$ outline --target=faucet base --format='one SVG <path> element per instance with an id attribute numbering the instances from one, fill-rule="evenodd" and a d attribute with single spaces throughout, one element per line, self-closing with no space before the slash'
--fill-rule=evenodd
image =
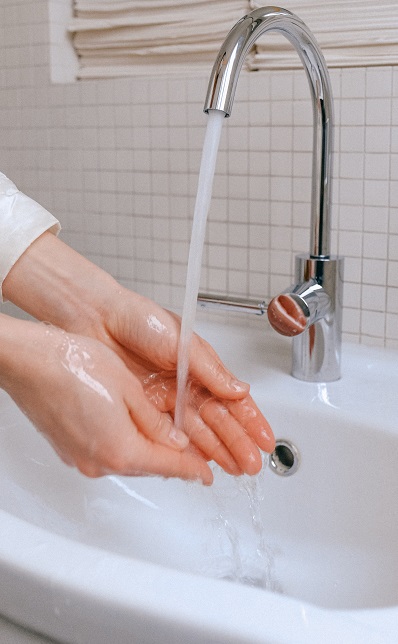
<path id="1" fill-rule="evenodd" d="M 312 324 L 302 333 L 293 338 L 292 376 L 301 380 L 312 382 L 329 382 L 337 380 L 341 377 L 341 351 L 342 317 L 343 271 L 344 259 L 340 257 L 320 258 L 313 258 L 307 255 L 298 255 L 296 259 L 296 281 L 298 285 L 314 281 L 319 285 L 328 297 L 329 303 L 327 312 L 319 319 Z"/>

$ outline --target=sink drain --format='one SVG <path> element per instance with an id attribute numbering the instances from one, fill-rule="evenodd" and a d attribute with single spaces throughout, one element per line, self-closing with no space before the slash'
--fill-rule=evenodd
<path id="1" fill-rule="evenodd" d="M 270 455 L 269 464 L 272 471 L 281 476 L 290 476 L 296 472 L 300 463 L 300 456 L 298 451 L 294 444 L 287 440 L 280 439 L 276 441 L 276 446 L 274 452 Z"/>

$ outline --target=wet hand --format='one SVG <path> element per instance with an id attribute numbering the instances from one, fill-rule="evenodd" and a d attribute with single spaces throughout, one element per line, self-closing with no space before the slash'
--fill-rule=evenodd
<path id="1" fill-rule="evenodd" d="M 95 477 L 111 473 L 126 475 L 158 475 L 200 480 L 207 484 L 212 483 L 212 473 L 204 458 L 187 447 L 188 440 L 184 433 L 176 431 L 170 415 L 157 408 L 147 397 L 140 382 L 116 354 L 97 340 L 68 333 L 53 327 L 0 316 L 0 332 L 6 333 L 6 349 L 0 355 L 0 383 L 37 428 L 50 442 L 61 458 L 68 464 L 76 467 L 85 475 Z"/>
<path id="2" fill-rule="evenodd" d="M 152 301 L 122 287 L 109 275 L 49 233 L 45 233 L 31 245 L 14 265 L 3 284 L 3 292 L 6 297 L 38 319 L 48 321 L 70 332 L 96 339 L 115 353 L 129 369 L 133 382 L 138 381 L 147 394 L 147 402 L 158 411 L 174 415 L 176 384 L 177 350 L 180 331 L 180 318 L 157 305 Z M 195 334 L 192 339 L 189 375 L 191 385 L 186 408 L 184 428 L 192 446 L 207 459 L 214 459 L 230 473 L 248 472 L 253 473 L 261 467 L 260 449 L 271 452 L 274 447 L 274 438 L 266 420 L 250 397 L 248 385 L 239 381 L 226 368 L 210 345 Z M 161 405 L 158 399 L 163 387 L 168 390 Z M 146 385 L 151 377 L 157 379 L 156 387 Z M 108 430 L 113 437 L 113 423 L 110 419 Z M 137 385 L 132 385 L 134 396 Z"/>
<path id="3" fill-rule="evenodd" d="M 274 449 L 274 441 L 272 430 L 249 393 L 242 398 L 231 400 L 217 398 L 197 381 L 189 381 L 186 394 L 184 418 L 184 430 L 191 442 L 206 459 L 215 461 L 227 472 L 233 475 L 255 474 L 260 471 L 262 464 L 260 449 L 268 452 Z M 161 372 L 157 374 L 151 374 L 143 380 L 143 386 L 149 398 L 157 408 L 174 416 L 177 391 L 176 376 L 171 372 Z"/>
<path id="4" fill-rule="evenodd" d="M 229 473 L 237 475 L 243 473 L 256 474 L 261 468 L 262 462 L 260 450 L 271 452 L 274 448 L 274 437 L 269 424 L 249 394 L 249 385 L 240 381 L 226 369 L 216 352 L 205 340 L 194 334 L 190 351 L 189 388 L 186 400 L 183 428 L 191 443 L 207 460 L 214 460 Z M 150 401 L 162 412 L 167 412 L 174 418 L 177 384 L 177 363 L 180 320 L 178 316 L 163 309 L 150 300 L 124 289 L 103 308 L 103 323 L 102 330 L 91 331 L 118 353 L 130 370 L 139 378 Z"/>

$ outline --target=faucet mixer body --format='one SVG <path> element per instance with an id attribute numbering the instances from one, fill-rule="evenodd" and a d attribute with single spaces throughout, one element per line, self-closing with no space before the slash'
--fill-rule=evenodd
<path id="1" fill-rule="evenodd" d="M 226 117 L 230 116 L 238 77 L 247 54 L 259 37 L 269 31 L 277 31 L 283 34 L 295 48 L 302 62 L 308 78 L 313 108 L 313 139 L 310 253 L 296 258 L 295 285 L 271 301 L 268 306 L 268 317 L 271 324 L 280 334 L 293 336 L 293 359 L 292 374 L 302 380 L 320 382 L 334 381 L 340 377 L 343 258 L 330 256 L 330 219 L 333 129 L 333 103 L 329 76 L 325 61 L 313 35 L 301 19 L 287 10 L 272 6 L 256 10 L 245 16 L 232 28 L 222 46 L 215 62 L 209 82 L 204 111 L 215 109 L 223 111 Z M 206 297 L 200 297 L 200 301 L 206 301 Z"/>

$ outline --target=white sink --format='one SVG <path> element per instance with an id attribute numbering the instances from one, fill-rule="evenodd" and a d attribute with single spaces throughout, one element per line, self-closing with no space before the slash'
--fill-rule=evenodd
<path id="1" fill-rule="evenodd" d="M 18 623 L 67 643 L 106 644 L 267 643 L 396 643 L 398 639 L 398 352 L 345 344 L 343 348 L 343 379 L 337 383 L 317 384 L 299 382 L 290 376 L 290 342 L 268 330 L 262 318 L 249 328 L 201 316 L 197 330 L 212 343 L 232 370 L 251 383 L 253 396 L 270 421 L 276 437 L 292 441 L 301 456 L 298 470 L 291 476 L 279 476 L 267 466 L 257 478 L 232 479 L 217 469 L 213 488 L 171 480 L 110 477 L 91 481 L 63 465 L 3 391 L 0 398 L 0 613 Z"/>

